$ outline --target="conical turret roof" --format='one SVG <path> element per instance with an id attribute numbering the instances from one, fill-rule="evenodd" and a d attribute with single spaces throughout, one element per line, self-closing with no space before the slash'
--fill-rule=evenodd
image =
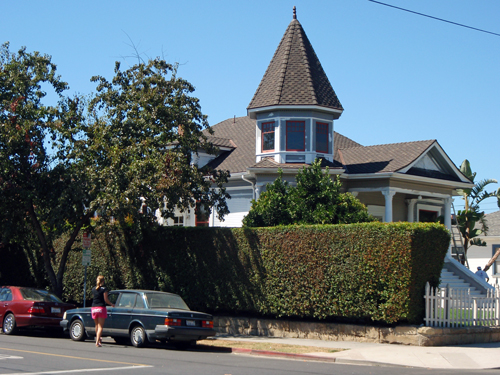
<path id="1" fill-rule="evenodd" d="M 313 48 L 300 23 L 296 18 L 294 8 L 294 17 L 287 29 L 262 79 L 247 109 L 249 110 L 272 106 L 309 105 L 320 106 L 343 112 L 343 108 L 329 81 Z"/>

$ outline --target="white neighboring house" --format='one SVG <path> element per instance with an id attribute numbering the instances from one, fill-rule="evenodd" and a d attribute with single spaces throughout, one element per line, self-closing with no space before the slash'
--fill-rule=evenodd
<path id="1" fill-rule="evenodd" d="M 483 270 L 487 263 L 492 257 L 500 246 L 500 210 L 492 213 L 485 215 L 485 219 L 489 228 L 488 235 L 482 235 L 477 237 L 484 241 L 485 241 L 487 245 L 486 247 L 476 246 L 471 246 L 468 250 L 467 256 L 471 272 L 475 272 L 479 265 Z M 499 284 L 500 272 L 500 256 L 487 272 L 490 279 L 489 284 Z"/>

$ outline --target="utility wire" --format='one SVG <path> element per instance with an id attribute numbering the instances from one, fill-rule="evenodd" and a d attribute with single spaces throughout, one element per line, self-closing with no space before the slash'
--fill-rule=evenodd
<path id="1" fill-rule="evenodd" d="M 381 2 L 373 0 L 368 0 L 368 1 L 382 5 L 405 11 L 411 13 L 426 17 L 448 23 L 467 28 L 486 33 L 491 34 L 496 36 L 500 36 L 500 34 L 473 27 L 458 23 L 439 18 L 406 9 Z"/>

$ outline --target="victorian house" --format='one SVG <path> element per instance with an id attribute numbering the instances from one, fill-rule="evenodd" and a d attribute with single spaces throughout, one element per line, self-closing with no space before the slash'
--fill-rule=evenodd
<path id="1" fill-rule="evenodd" d="M 474 186 L 459 170 L 436 140 L 429 140 L 367 146 L 362 145 L 335 131 L 336 122 L 341 119 L 343 107 L 297 17 L 294 9 L 293 19 L 287 28 L 256 91 L 247 108 L 247 116 L 230 118 L 213 126 L 214 134 L 209 139 L 221 149 L 217 157 L 200 154 L 198 160 L 200 166 L 207 164 L 216 169 L 230 170 L 231 175 L 227 188 L 232 198 L 228 201 L 230 213 L 223 222 L 208 213 L 178 213 L 176 224 L 239 227 L 250 208 L 252 199 L 257 199 L 268 183 L 273 182 L 278 177 L 278 169 L 283 170 L 283 177 L 292 183 L 299 169 L 319 158 L 332 176 L 340 175 L 344 191 L 350 192 L 366 205 L 370 213 L 383 222 L 400 221 L 435 221 L 439 215 L 444 217 L 446 226 L 451 227 L 451 211 L 453 196 L 457 196 L 456 189 Z"/>

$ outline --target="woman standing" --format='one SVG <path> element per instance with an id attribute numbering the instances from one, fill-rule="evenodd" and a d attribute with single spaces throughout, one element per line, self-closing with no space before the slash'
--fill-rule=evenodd
<path id="1" fill-rule="evenodd" d="M 101 348 L 102 344 L 102 333 L 104 324 L 107 314 L 106 303 L 114 307 L 115 305 L 109 301 L 108 296 L 108 291 L 104 285 L 104 276 L 98 275 L 96 282 L 96 286 L 92 289 L 93 297 L 93 301 L 92 305 L 91 310 L 92 319 L 94 319 L 96 332 L 96 346 Z"/>

